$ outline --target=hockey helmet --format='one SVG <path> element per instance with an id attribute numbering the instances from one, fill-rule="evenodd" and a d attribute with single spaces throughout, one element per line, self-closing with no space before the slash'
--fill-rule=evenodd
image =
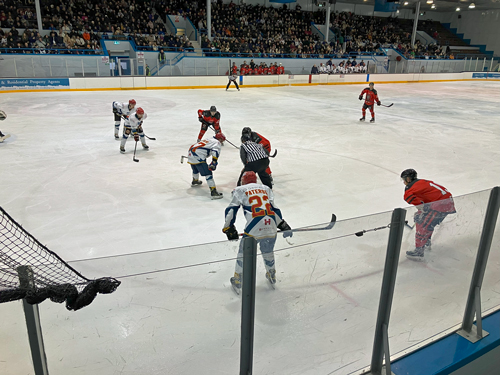
<path id="1" fill-rule="evenodd" d="M 370 81 L 369 86 L 373 87 L 375 85 L 373 84 L 375 83 L 371 82 Z"/>
<path id="2" fill-rule="evenodd" d="M 210 108 L 210 112 L 216 112 L 217 110 L 215 106 L 211 106 Z"/>
<path id="3" fill-rule="evenodd" d="M 145 113 L 144 110 L 140 107 L 138 109 L 137 107 L 136 113 L 139 117 L 140 114 L 141 118 Z"/>
<path id="4" fill-rule="evenodd" d="M 251 128 L 247 127 L 244 127 L 242 130 L 242 135 L 246 135 L 250 137 L 250 136 L 252 132 Z"/>
<path id="5" fill-rule="evenodd" d="M 257 177 L 254 171 L 246 171 L 242 176 L 241 181 L 242 185 L 244 185 L 257 182 Z"/>
<path id="6" fill-rule="evenodd" d="M 134 99 L 130 99 L 129 102 L 129 107 L 134 107 L 136 105 L 136 101 Z"/>
<path id="7" fill-rule="evenodd" d="M 416 179 L 417 179 L 417 172 L 413 169 L 405 169 L 401 174 L 401 179 L 406 180 L 407 177 L 409 177 L 412 181 Z"/>
<path id="8" fill-rule="evenodd" d="M 226 139 L 226 138 L 223 133 L 220 132 L 220 133 L 215 134 L 214 138 L 216 139 L 220 142 L 224 142 Z"/>

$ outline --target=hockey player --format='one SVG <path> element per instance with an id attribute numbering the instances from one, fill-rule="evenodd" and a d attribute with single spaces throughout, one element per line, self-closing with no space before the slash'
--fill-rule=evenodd
<path id="1" fill-rule="evenodd" d="M 140 106 L 134 113 L 130 114 L 125 122 L 123 132 L 123 136 L 121 141 L 120 150 L 121 153 L 125 153 L 125 145 L 130 134 L 133 135 L 136 142 L 140 140 L 143 148 L 147 150 L 150 148 L 146 143 L 144 134 L 142 126 L 143 122 L 148 116 Z"/>
<path id="2" fill-rule="evenodd" d="M 244 165 L 244 167 L 238 179 L 237 186 L 241 186 L 241 178 L 246 171 L 252 171 L 257 173 L 262 183 L 272 189 L 272 179 L 266 171 L 269 166 L 269 156 L 262 144 L 256 143 L 254 142 L 246 136 L 242 136 L 241 139 L 242 144 L 240 147 L 240 157 Z"/>
<path id="3" fill-rule="evenodd" d="M 119 130 L 122 117 L 125 121 L 132 112 L 133 112 L 136 105 L 136 101 L 134 99 L 130 99 L 128 103 L 116 102 L 118 101 L 113 102 L 112 106 L 115 122 L 115 139 L 118 140 L 119 138 Z"/>
<path id="4" fill-rule="evenodd" d="M 226 87 L 226 92 L 231 84 L 233 82 L 239 92 L 240 90 L 237 81 L 238 76 L 236 74 L 232 75 L 229 75 L 229 81 Z"/>
<path id="5" fill-rule="evenodd" d="M 248 139 L 256 143 L 261 144 L 269 156 L 271 152 L 271 146 L 270 142 L 266 138 L 261 135 L 257 133 L 252 131 L 250 127 L 246 127 L 242 129 L 242 138 Z M 268 166 L 266 170 L 267 175 L 268 174 L 272 182 L 272 173 L 270 167 Z"/>
<path id="6" fill-rule="evenodd" d="M 239 236 L 234 224 L 238 210 L 242 206 L 245 217 L 247 221 L 244 230 L 243 238 L 252 237 L 256 239 L 260 247 L 266 270 L 266 277 L 272 285 L 276 283 L 276 274 L 274 254 L 273 252 L 276 240 L 277 233 L 277 229 L 284 231 L 283 237 L 291 237 L 293 234 L 290 227 L 282 217 L 281 211 L 274 203 L 274 197 L 271 189 L 264 185 L 257 183 L 257 178 L 255 172 L 247 171 L 242 175 L 242 186 L 237 187 L 232 194 L 232 199 L 225 211 L 225 223 L 222 231 L 227 235 L 228 240 L 238 240 Z M 243 239 L 240 243 L 234 276 L 230 280 L 234 290 L 238 295 L 241 289 L 243 263 Z"/>
<path id="7" fill-rule="evenodd" d="M 7 135 L 3 134 L 0 130 L 0 143 L 3 143 L 5 139 L 9 138 L 10 136 L 8 133 Z M 2 121 L 6 119 L 7 118 L 7 114 L 4 111 L 0 110 L 0 120 Z"/>
<path id="8" fill-rule="evenodd" d="M 211 199 L 219 199 L 223 197 L 223 194 L 217 191 L 212 172 L 216 170 L 221 150 L 221 143 L 225 140 L 225 136 L 220 132 L 210 139 L 204 139 L 193 145 L 189 149 L 188 162 L 191 166 L 193 179 L 191 185 L 193 187 L 199 186 L 203 183 L 199 179 L 200 174 L 205 177 L 211 193 Z M 212 160 L 209 166 L 206 160 L 211 154 Z"/>
<path id="9" fill-rule="evenodd" d="M 417 172 L 413 169 L 406 169 L 400 174 L 405 186 L 404 200 L 408 203 L 417 206 L 418 210 L 414 215 L 414 219 L 416 228 L 415 241 L 415 250 L 406 252 L 407 258 L 421 260 L 424 256 L 424 250 L 431 250 L 431 237 L 435 227 L 441 223 L 447 215 L 452 214 L 456 212 L 452 195 L 446 188 L 429 180 L 417 179 Z"/>
<path id="10" fill-rule="evenodd" d="M 217 110 L 215 106 L 211 106 L 209 110 L 205 110 L 198 109 L 198 120 L 202 123 L 200 131 L 198 137 L 197 142 L 200 142 L 209 126 L 212 125 L 214 129 L 216 134 L 221 133 L 220 122 L 220 114 Z"/>
<path id="11" fill-rule="evenodd" d="M 366 94 L 365 98 L 365 102 L 362 108 L 362 113 L 363 117 L 359 121 L 365 121 L 365 114 L 367 107 L 370 111 L 371 115 L 371 123 L 375 122 L 374 108 L 373 108 L 375 101 L 379 107 L 381 103 L 378 97 L 377 92 L 374 88 L 374 83 L 370 81 L 369 87 L 364 89 L 359 96 L 359 100 L 363 100 L 363 95 Z"/>

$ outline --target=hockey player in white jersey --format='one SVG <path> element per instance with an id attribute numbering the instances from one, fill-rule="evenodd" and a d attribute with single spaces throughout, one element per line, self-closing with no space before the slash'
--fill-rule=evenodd
<path id="1" fill-rule="evenodd" d="M 203 139 L 190 147 L 188 152 L 188 162 L 191 166 L 192 170 L 192 181 L 191 186 L 195 187 L 200 185 L 203 183 L 199 179 L 200 174 L 205 177 L 211 193 L 211 199 L 219 199 L 223 197 L 223 194 L 217 191 L 215 181 L 214 181 L 212 172 L 216 170 L 221 150 L 221 145 L 226 139 L 223 133 L 219 132 L 209 139 Z M 210 156 L 213 158 L 209 166 L 206 160 Z"/>
<path id="2" fill-rule="evenodd" d="M 112 106 L 115 122 L 115 131 L 114 133 L 116 141 L 119 139 L 119 130 L 122 118 L 127 119 L 129 115 L 135 111 L 136 102 L 134 99 L 130 99 L 128 103 L 129 104 L 116 101 L 113 102 Z"/>
<path id="3" fill-rule="evenodd" d="M 282 217 L 281 211 L 275 204 L 272 190 L 267 186 L 262 184 L 258 184 L 255 172 L 251 171 L 246 171 L 242 177 L 242 185 L 234 189 L 232 199 L 225 211 L 225 222 L 223 231 L 227 236 L 229 240 L 237 240 L 239 236 L 234 224 L 239 206 L 243 207 L 244 214 L 247 221 L 244 231 L 243 238 L 248 237 L 252 237 L 256 239 L 260 247 L 266 270 L 266 277 L 272 285 L 276 283 L 276 274 L 274 254 L 273 252 L 276 240 L 277 233 L 277 229 L 283 230 L 283 237 L 291 237 L 293 234 L 290 227 Z M 234 290 L 238 295 L 241 287 L 243 264 L 243 241 L 241 241 L 238 254 L 238 258 L 236 263 L 234 276 L 230 280 Z"/>
<path id="4" fill-rule="evenodd" d="M 147 150 L 150 148 L 146 143 L 144 134 L 142 126 L 143 122 L 148 116 L 140 106 L 136 111 L 129 116 L 124 125 L 123 136 L 121 141 L 120 150 L 121 153 L 125 153 L 125 145 L 129 136 L 132 134 L 136 142 L 140 140 L 143 148 Z"/>

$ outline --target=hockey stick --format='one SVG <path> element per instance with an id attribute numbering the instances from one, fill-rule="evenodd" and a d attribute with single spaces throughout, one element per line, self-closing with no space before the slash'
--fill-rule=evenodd
<path id="1" fill-rule="evenodd" d="M 277 149 L 275 149 L 275 151 L 273 155 L 270 155 L 268 156 L 274 158 L 275 157 L 277 153 Z"/>
<path id="2" fill-rule="evenodd" d="M 181 156 L 181 159 L 180 161 L 182 164 L 185 157 L 187 159 L 189 157 L 185 156 Z"/>
<path id="3" fill-rule="evenodd" d="M 312 231 L 329 230 L 333 228 L 336 223 L 336 221 L 337 219 L 335 214 L 332 214 L 332 217 L 330 222 L 327 226 L 320 228 L 306 228 L 292 229 L 292 232 L 307 232 Z M 284 232 L 282 231 L 281 231 L 279 232 Z"/>
<path id="4" fill-rule="evenodd" d="M 332 214 L 332 217 L 330 222 L 327 226 L 320 228 L 306 228 L 292 229 L 291 231 L 295 233 L 296 232 L 307 232 L 314 231 L 329 230 L 333 228 L 336 223 L 336 219 L 337 219 L 335 214 Z M 283 231 L 279 230 L 278 233 L 282 233 L 287 232 L 289 231 Z M 240 233 L 239 236 L 241 236 L 245 233 Z"/>
<path id="5" fill-rule="evenodd" d="M 144 134 L 145 137 L 150 140 L 154 141 L 157 139 L 153 137 L 148 137 L 148 136 Z"/>
<path id="6" fill-rule="evenodd" d="M 388 108 L 393 106 L 394 103 L 392 103 L 389 105 L 380 104 L 381 106 L 386 107 Z"/>
<path id="7" fill-rule="evenodd" d="M 231 142 L 226 138 L 226 141 L 233 146 L 238 149 L 240 148 L 238 147 Z M 215 129 L 214 129 L 212 125 L 209 125 L 209 126 L 213 131 L 217 133 Z"/>
<path id="8" fill-rule="evenodd" d="M 409 225 L 407 220 L 406 222 L 405 220 L 405 226 L 406 226 L 411 230 L 413 230 L 415 226 L 415 224 L 412 226 Z"/>
<path id="9" fill-rule="evenodd" d="M 138 141 L 135 141 L 135 145 L 133 157 L 133 161 L 135 162 L 139 162 L 139 160 L 135 158 L 137 157 L 135 157 L 136 153 L 137 145 Z"/>

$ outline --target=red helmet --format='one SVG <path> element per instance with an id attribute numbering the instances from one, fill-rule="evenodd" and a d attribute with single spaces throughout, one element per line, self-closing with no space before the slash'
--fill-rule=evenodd
<path id="1" fill-rule="evenodd" d="M 145 112 L 144 111 L 140 106 L 138 109 L 137 107 L 136 114 L 140 115 L 144 115 Z"/>
<path id="2" fill-rule="evenodd" d="M 129 106 L 135 106 L 136 105 L 136 101 L 134 99 L 130 99 L 129 102 Z"/>
<path id="3" fill-rule="evenodd" d="M 227 139 L 226 138 L 223 133 L 219 132 L 221 133 L 214 134 L 216 135 L 214 136 L 218 141 L 223 142 Z"/>
<path id="4" fill-rule="evenodd" d="M 256 183 L 257 181 L 257 177 L 254 171 L 246 171 L 242 176 L 242 180 L 241 178 L 242 185 L 245 185 L 251 183 Z"/>

